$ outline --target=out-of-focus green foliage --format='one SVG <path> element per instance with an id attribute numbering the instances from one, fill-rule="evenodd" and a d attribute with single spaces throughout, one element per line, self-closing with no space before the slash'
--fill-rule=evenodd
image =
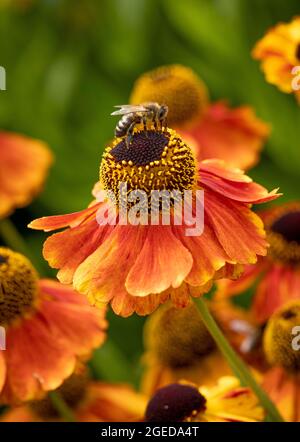
<path id="1" fill-rule="evenodd" d="M 30 1 L 11 0 L 0 6 L 0 64 L 7 70 L 7 92 L 0 92 L 0 127 L 30 135 L 47 141 L 55 153 L 56 159 L 44 192 L 29 208 L 17 212 L 13 218 L 34 254 L 42 263 L 41 250 L 44 235 L 26 230 L 26 223 L 38 216 L 81 210 L 89 203 L 91 188 L 98 178 L 99 161 L 105 144 L 112 136 L 116 121 L 110 114 L 114 105 L 126 102 L 134 80 L 141 73 L 161 64 L 180 63 L 191 66 L 207 83 L 212 99 L 226 98 L 232 105 L 251 104 L 259 116 L 272 125 L 272 133 L 265 149 L 261 163 L 249 174 L 269 188 L 280 186 L 284 194 L 283 201 L 300 198 L 299 174 L 300 166 L 300 110 L 293 96 L 285 95 L 266 83 L 257 63 L 251 59 L 251 48 L 269 27 L 280 21 L 285 21 L 300 13 L 299 0 L 154 0 L 43 0 Z M 142 352 L 142 318 L 134 317 L 127 320 L 110 315 L 110 341 L 103 350 L 99 350 L 92 365 L 94 372 L 113 379 L 122 378 L 118 366 L 110 370 L 112 362 L 125 358 L 132 372 L 126 379 L 137 377 L 136 365 Z M 114 341 L 123 353 L 110 347 Z"/>

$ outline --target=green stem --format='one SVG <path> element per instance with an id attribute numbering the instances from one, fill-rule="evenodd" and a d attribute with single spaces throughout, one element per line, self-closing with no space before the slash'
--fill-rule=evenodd
<path id="1" fill-rule="evenodd" d="M 48 393 L 48 395 L 51 401 L 53 406 L 65 422 L 76 422 L 76 419 L 72 411 L 66 403 L 58 392 L 54 391 Z"/>
<path id="2" fill-rule="evenodd" d="M 225 337 L 209 311 L 209 310 L 204 299 L 198 298 L 195 303 L 202 317 L 202 319 L 207 328 L 214 339 L 217 345 L 231 367 L 233 371 L 240 380 L 243 385 L 250 387 L 260 401 L 262 406 L 266 410 L 271 421 L 276 422 L 283 422 L 283 419 L 272 401 L 255 380 L 249 371 L 246 365 L 233 349 Z"/>
<path id="3" fill-rule="evenodd" d="M 9 218 L 0 221 L 0 235 L 3 240 L 7 246 L 16 251 L 23 254 L 29 259 L 30 259 L 34 266 L 39 270 L 39 266 L 31 252 L 28 248 L 23 238 Z"/>

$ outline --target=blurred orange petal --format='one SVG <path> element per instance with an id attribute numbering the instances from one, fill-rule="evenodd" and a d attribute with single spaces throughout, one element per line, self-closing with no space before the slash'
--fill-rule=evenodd
<path id="1" fill-rule="evenodd" d="M 255 116 L 252 108 L 248 106 L 244 106 L 233 109 L 230 109 L 226 102 L 221 101 L 212 104 L 208 107 L 201 120 L 191 130 L 182 132 L 184 138 L 192 137 L 195 152 L 199 160 L 203 160 L 215 158 L 223 160 L 230 166 L 245 169 L 252 167 L 258 162 L 261 149 L 270 131 L 269 126 Z"/>
<path id="2" fill-rule="evenodd" d="M 19 318 L 17 322 L 13 323 L 7 327 L 7 349 L 2 353 L 6 366 L 6 376 L 4 386 L 0 394 L 1 400 L 5 403 L 12 403 L 31 400 L 40 397 L 46 391 L 55 389 L 74 371 L 78 358 L 89 355 L 91 351 L 102 343 L 105 337 L 106 323 L 104 319 L 105 311 L 91 308 L 85 298 L 74 292 L 69 286 L 62 287 L 60 283 L 41 279 L 39 299 L 36 309 L 32 311 L 29 317 Z"/>
<path id="3" fill-rule="evenodd" d="M 41 141 L 31 139 L 24 136 L 12 133 L 0 132 L 0 217 L 2 218 L 9 215 L 15 208 L 26 206 L 42 189 L 49 168 L 53 159 L 50 151 L 46 144 Z"/>

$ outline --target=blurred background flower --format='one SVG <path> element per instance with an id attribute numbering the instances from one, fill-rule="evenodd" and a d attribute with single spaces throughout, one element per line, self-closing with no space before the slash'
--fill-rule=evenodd
<path id="1" fill-rule="evenodd" d="M 268 188 L 280 187 L 284 195 L 280 202 L 300 199 L 299 179 L 300 157 L 299 153 L 300 117 L 299 108 L 293 96 L 286 94 L 266 82 L 257 62 L 251 56 L 251 50 L 269 28 L 283 21 L 290 22 L 299 9 L 298 0 L 264 0 L 186 0 L 182 2 L 171 0 L 44 0 L 7 0 L 1 2 L 0 33 L 1 66 L 6 69 L 7 91 L 0 91 L 0 127 L 4 130 L 14 131 L 45 142 L 51 147 L 56 158 L 44 191 L 31 206 L 14 214 L 12 220 L 24 237 L 35 259 L 45 270 L 44 277 L 55 275 L 43 262 L 40 250 L 46 235 L 25 229 L 28 222 L 45 214 L 68 213 L 86 206 L 90 198 L 90 189 L 98 177 L 97 167 L 105 144 L 112 138 L 116 120 L 109 116 L 114 105 L 128 102 L 132 87 L 138 76 L 158 66 L 170 64 L 181 64 L 191 67 L 203 80 L 209 91 L 211 103 L 226 99 L 230 107 L 251 106 L 257 117 L 270 126 L 271 132 L 263 151 L 260 163 L 249 172 L 250 176 Z M 143 319 L 135 316 L 125 319 L 109 314 L 110 327 L 108 343 L 95 352 L 91 365 L 93 376 L 108 381 L 126 381 L 137 383 L 140 376 Z"/>

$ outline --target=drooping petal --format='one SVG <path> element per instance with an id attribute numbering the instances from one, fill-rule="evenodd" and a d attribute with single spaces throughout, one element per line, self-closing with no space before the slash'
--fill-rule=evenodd
<path id="1" fill-rule="evenodd" d="M 74 274 L 79 265 L 89 256 L 102 244 L 106 237 L 113 228 L 112 226 L 99 226 L 96 219 L 91 219 L 90 221 L 55 234 L 48 238 L 45 243 L 43 249 L 43 255 L 52 267 L 60 269 L 58 276 L 60 282 L 69 284 L 72 283 Z"/>
<path id="2" fill-rule="evenodd" d="M 11 328 L 7 334 L 7 348 L 5 356 L 7 367 L 7 373 L 6 382 L 1 395 L 1 399 L 5 401 L 11 403 L 18 400 L 25 401 L 31 400 L 38 397 L 45 391 L 55 389 L 74 371 L 76 360 L 75 354 L 69 349 L 62 346 L 49 331 L 48 326 L 43 317 L 39 315 L 35 315 L 18 326 Z"/>
<path id="3" fill-rule="evenodd" d="M 126 294 L 125 281 L 130 269 L 134 263 L 138 254 L 142 248 L 147 233 L 146 226 L 122 226 L 118 225 L 109 236 L 97 250 L 86 258 L 77 269 L 74 275 L 74 286 L 78 291 L 86 294 L 91 302 L 108 302 L 119 294 Z"/>
<path id="4" fill-rule="evenodd" d="M 254 182 L 241 171 L 237 169 L 234 170 L 229 168 L 222 162 L 214 160 L 200 162 L 200 182 L 199 184 L 212 190 L 215 192 L 233 200 L 248 203 L 257 203 L 255 204 L 266 202 L 277 198 L 281 195 L 276 193 L 278 189 L 272 190 L 274 191 L 269 192 L 262 186 Z"/>
<path id="5" fill-rule="evenodd" d="M 67 348 L 71 348 L 76 355 L 84 355 L 89 354 L 91 350 L 100 346 L 105 341 L 105 331 L 107 327 L 107 323 L 105 319 L 106 309 L 97 309 L 91 308 L 84 297 L 73 291 L 70 287 L 64 288 L 58 283 L 48 280 L 41 280 L 40 285 L 43 292 L 46 295 L 40 310 L 40 314 L 49 324 L 52 333 Z M 52 299 L 48 300 L 47 295 L 51 295 Z"/>
<path id="6" fill-rule="evenodd" d="M 128 274 L 125 285 L 129 293 L 134 296 L 145 296 L 151 294 L 161 293 L 171 287 L 178 288 L 182 283 L 191 270 L 193 264 L 193 260 L 192 256 L 186 247 L 175 237 L 170 226 L 153 226 L 148 228 L 142 250 L 137 255 L 137 259 Z"/>
<path id="7" fill-rule="evenodd" d="M 97 310 L 91 307 L 83 296 L 74 292 L 69 286 L 62 287 L 60 283 L 43 279 L 40 283 L 40 295 L 36 309 L 28 316 L 9 326 L 7 332 L 7 346 L 4 356 L 6 367 L 6 375 L 4 387 L 0 393 L 1 400 L 5 403 L 16 403 L 20 401 L 27 401 L 39 398 L 47 391 L 55 389 L 61 385 L 63 381 L 73 373 L 79 357 L 87 357 L 93 349 L 103 342 L 105 335 L 106 324 L 103 310 Z"/>
<path id="8" fill-rule="evenodd" d="M 206 224 L 203 232 L 201 236 L 185 236 L 185 230 L 180 226 L 174 226 L 173 228 L 175 235 L 179 238 L 181 242 L 189 251 L 193 258 L 193 265 L 191 270 L 185 280 L 188 283 L 194 286 L 202 286 L 212 279 L 216 271 L 225 265 L 227 261 L 231 261 L 229 257 L 225 252 L 218 240 L 213 230 Z"/>
<path id="9" fill-rule="evenodd" d="M 262 222 L 260 218 L 246 206 L 219 196 L 218 197 L 213 193 L 207 190 L 205 193 L 205 214 L 209 223 L 213 228 L 218 239 L 231 260 L 235 261 L 241 264 L 255 263 L 257 260 L 257 255 L 266 255 L 267 247 L 267 243 L 264 239 L 265 235 Z"/>

